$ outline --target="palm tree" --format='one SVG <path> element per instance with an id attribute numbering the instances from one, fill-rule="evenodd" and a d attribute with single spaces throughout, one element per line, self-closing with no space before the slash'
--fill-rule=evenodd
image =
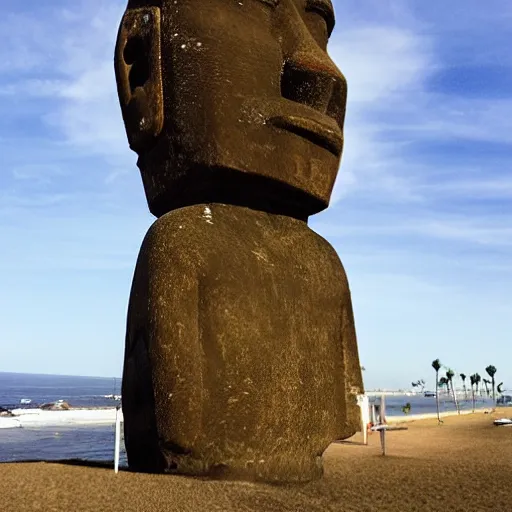
<path id="1" fill-rule="evenodd" d="M 455 372 L 451 369 L 447 369 L 446 374 L 446 378 L 448 382 L 447 387 L 449 392 L 450 387 L 451 385 L 452 394 L 456 408 L 456 409 L 459 415 L 460 411 L 454 388 L 453 381 L 453 377 L 455 376 Z"/>
<path id="2" fill-rule="evenodd" d="M 420 387 L 421 389 L 421 393 L 425 392 L 424 391 L 425 385 L 425 380 L 423 379 L 419 379 L 418 381 L 414 382 L 411 383 L 413 388 L 416 387 Z"/>
<path id="3" fill-rule="evenodd" d="M 491 378 L 492 387 L 493 395 L 493 401 L 495 406 L 496 406 L 495 387 L 495 375 L 497 371 L 496 367 L 491 365 L 486 368 L 487 375 L 488 374 Z"/>
<path id="4" fill-rule="evenodd" d="M 487 379 L 485 379 L 484 377 L 483 382 L 485 386 L 486 392 L 486 394 L 489 398 L 490 394 L 490 393 L 488 385 L 491 384 L 491 381 Z"/>
<path id="5" fill-rule="evenodd" d="M 436 373 L 436 404 L 437 412 L 438 424 L 441 424 L 439 409 L 439 371 L 441 367 L 441 364 L 439 359 L 435 359 L 432 363 L 432 367 L 433 367 Z"/>
<path id="6" fill-rule="evenodd" d="M 446 386 L 446 393 L 448 393 L 448 379 L 444 376 L 439 379 L 439 387 L 440 389 Z"/>
<path id="7" fill-rule="evenodd" d="M 479 385 L 481 381 L 482 380 L 480 375 L 477 373 L 476 372 L 475 377 L 476 393 L 478 396 L 479 386 Z"/>
<path id="8" fill-rule="evenodd" d="M 474 374 L 470 376 L 471 389 L 472 395 L 472 411 L 474 414 L 475 408 L 475 391 L 474 387 L 476 384 L 476 374 Z"/>
<path id="9" fill-rule="evenodd" d="M 467 400 L 467 390 L 465 382 L 467 377 L 466 374 L 462 373 L 459 373 L 460 377 L 463 383 L 463 389 L 466 402 Z"/>

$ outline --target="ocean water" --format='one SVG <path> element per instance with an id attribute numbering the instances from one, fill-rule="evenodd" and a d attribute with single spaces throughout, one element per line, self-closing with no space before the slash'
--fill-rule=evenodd
<path id="1" fill-rule="evenodd" d="M 114 425 L 70 425 L 68 426 L 53 426 L 0 429 L 0 462 L 36 460 L 49 460 L 78 459 L 103 462 L 113 462 L 115 433 Z M 119 402 L 105 397 L 105 395 L 120 394 L 121 380 L 104 378 L 0 373 L 0 406 L 8 409 L 19 408 L 33 408 L 45 403 L 63 399 L 74 407 L 115 407 Z M 386 396 L 386 416 L 403 416 L 402 408 L 408 401 L 411 405 L 410 414 L 436 413 L 436 398 L 426 398 L 422 396 Z M 455 410 L 455 404 L 446 396 L 440 395 L 440 412 Z M 479 397 L 476 406 L 480 408 L 492 406 L 492 400 Z M 464 411 L 472 408 L 471 400 L 461 400 L 460 405 Z M 120 465 L 126 465 L 126 453 L 121 442 Z M 20 404 L 20 399 L 31 399 L 31 403 L 27 405 Z"/>
<path id="2" fill-rule="evenodd" d="M 48 460 L 79 459 L 106 462 L 114 462 L 115 425 L 70 425 L 68 426 L 53 426 L 0 429 L 0 462 L 36 460 Z M 115 407 L 120 402 L 104 397 L 111 394 L 120 394 L 121 379 L 85 377 L 6 373 L 0 373 L 0 406 L 8 409 L 21 408 L 33 408 L 42 404 L 63 399 L 73 407 Z M 121 443 L 120 466 L 126 465 L 126 455 L 123 443 Z M 31 404 L 20 404 L 20 399 L 31 399 Z"/>
<path id="3" fill-rule="evenodd" d="M 41 404 L 62 399 L 68 402 L 71 406 L 80 407 L 96 407 L 115 406 L 116 404 L 113 400 L 105 398 L 105 395 L 114 394 L 120 394 L 121 379 L 89 377 L 65 376 L 7 373 L 0 372 L 0 406 L 7 408 L 32 408 Z M 33 401 L 27 405 L 20 404 L 20 400 L 25 398 Z"/>
<path id="4" fill-rule="evenodd" d="M 414 415 L 436 413 L 436 397 L 412 396 L 401 395 L 399 396 L 386 396 L 385 400 L 386 416 L 404 416 L 402 409 L 408 402 L 411 407 L 409 415 Z M 439 394 L 440 399 L 439 408 L 441 413 L 455 411 L 456 407 L 452 397 L 441 391 Z M 470 392 L 468 392 L 466 400 L 462 395 L 457 397 L 459 408 L 462 411 L 472 410 L 472 402 Z M 493 407 L 493 402 L 491 398 L 479 396 L 475 398 L 475 408 L 480 409 Z M 372 398 L 369 399 L 371 404 Z"/>

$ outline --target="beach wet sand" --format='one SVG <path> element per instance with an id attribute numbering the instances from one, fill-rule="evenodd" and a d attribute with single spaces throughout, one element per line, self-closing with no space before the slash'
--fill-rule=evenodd
<path id="1" fill-rule="evenodd" d="M 187 512 L 210 511 L 294 511 L 400 511 L 503 511 L 512 509 L 512 427 L 495 427 L 493 419 L 512 416 L 512 408 L 502 408 L 492 414 L 479 413 L 444 418 L 444 424 L 439 427 L 435 418 L 405 423 L 409 429 L 386 433 L 387 455 L 381 456 L 379 433 L 371 433 L 368 446 L 362 445 L 362 435 L 358 434 L 347 441 L 332 444 L 325 453 L 325 475 L 322 480 L 306 484 L 278 486 L 243 482 L 212 481 L 178 476 L 138 474 L 122 470 L 116 475 L 111 468 L 93 464 L 87 465 L 36 462 L 0 464 L 0 491 L 2 510 L 23 511 L 124 511 L 180 511 Z"/>

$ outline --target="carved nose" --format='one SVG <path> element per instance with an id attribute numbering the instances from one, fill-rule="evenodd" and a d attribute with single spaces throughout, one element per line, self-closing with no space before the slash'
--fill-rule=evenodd
<path id="1" fill-rule="evenodd" d="M 346 97 L 346 83 L 343 76 L 327 55 L 318 50 L 311 52 L 296 52 L 284 65 L 281 76 L 281 93 L 284 98 L 295 102 L 304 104 L 334 118 L 343 127 Z"/>

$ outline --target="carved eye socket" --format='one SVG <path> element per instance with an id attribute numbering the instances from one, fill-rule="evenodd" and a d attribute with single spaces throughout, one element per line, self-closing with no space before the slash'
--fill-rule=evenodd
<path id="1" fill-rule="evenodd" d="M 330 0 L 306 0 L 306 4 L 305 9 L 307 13 L 311 13 L 320 16 L 324 21 L 326 26 L 327 32 L 327 37 L 331 37 L 330 36 L 333 30 L 335 24 L 335 20 L 333 8 Z"/>

